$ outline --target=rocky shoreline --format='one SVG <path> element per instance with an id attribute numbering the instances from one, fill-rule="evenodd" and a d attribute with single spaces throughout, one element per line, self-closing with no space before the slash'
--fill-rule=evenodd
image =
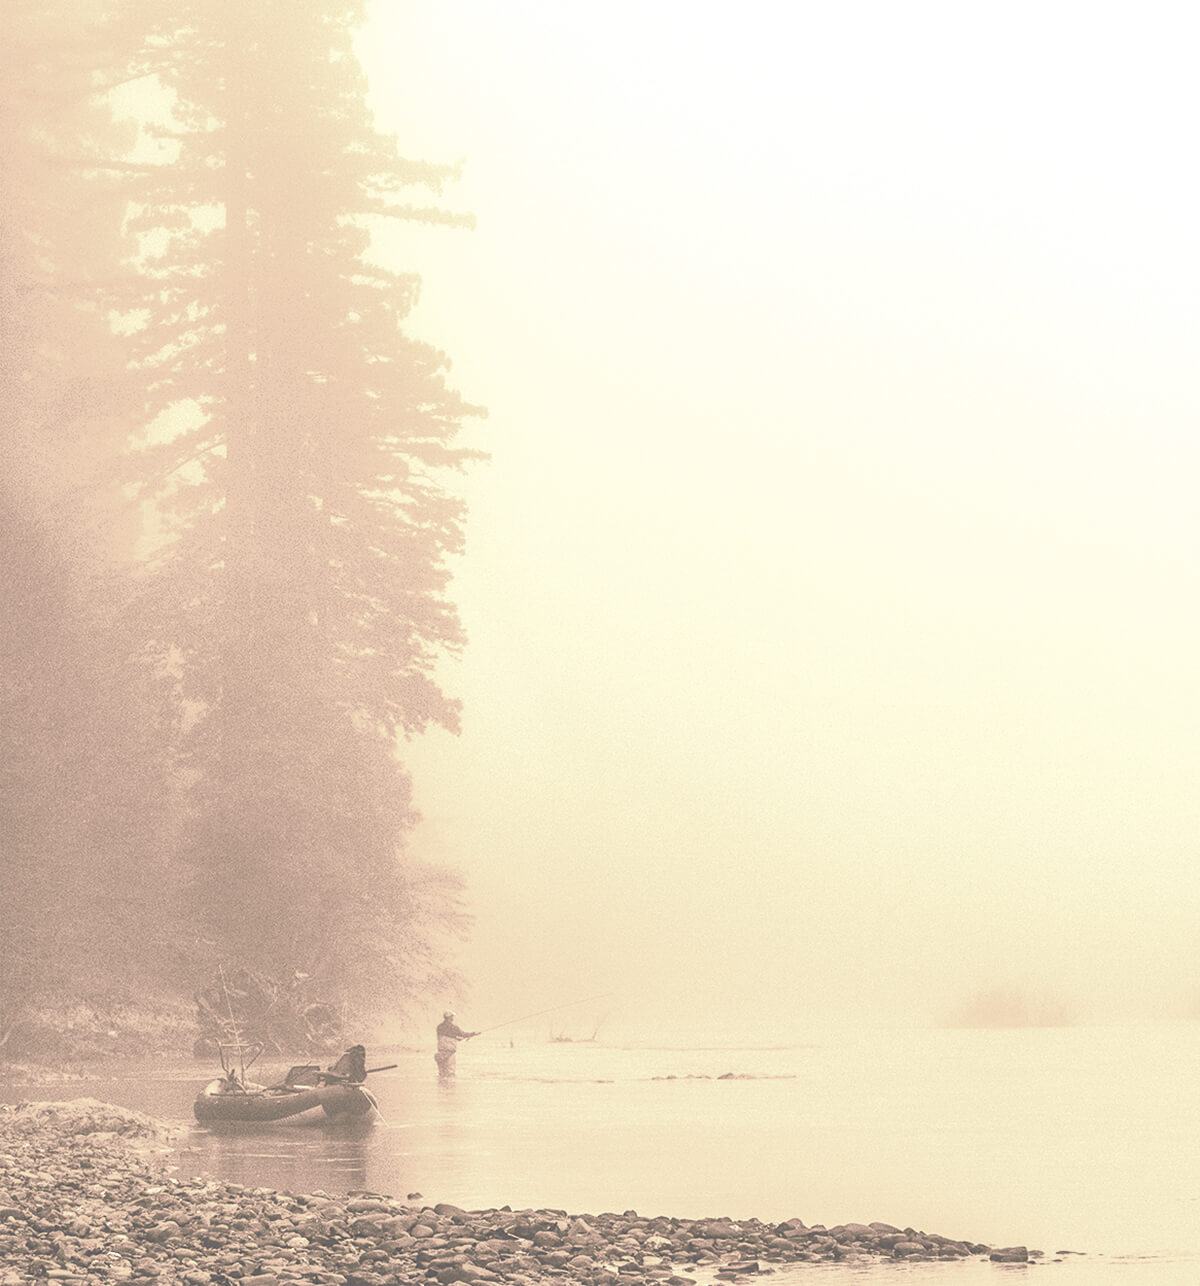
<path id="1" fill-rule="evenodd" d="M 163 1126 L 140 1114 L 82 1098 L 73 1102 L 26 1104 L 0 1112 L 0 1286 L 26 1286 L 29 1282 L 96 1284 L 115 1281 L 140 1286 L 284 1286 L 293 1282 L 323 1286 L 398 1286 L 476 1282 L 534 1286 L 551 1281 L 592 1286 L 683 1286 L 745 1282 L 785 1265 L 880 1259 L 1026 1261 L 1041 1254 L 1022 1247 L 997 1248 L 881 1223 L 807 1227 L 798 1217 L 778 1224 L 747 1220 L 645 1217 L 633 1212 L 572 1215 L 556 1209 L 466 1211 L 450 1204 L 423 1205 L 415 1193 L 407 1201 L 362 1191 L 344 1196 L 280 1192 L 199 1178 L 179 1180 L 169 1176 L 170 1134 Z"/>

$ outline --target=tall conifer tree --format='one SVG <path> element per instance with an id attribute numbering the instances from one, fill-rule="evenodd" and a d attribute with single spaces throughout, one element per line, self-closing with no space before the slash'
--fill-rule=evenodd
<path id="1" fill-rule="evenodd" d="M 142 403 L 111 315 L 128 302 L 122 179 L 109 162 L 129 149 L 134 134 L 117 126 L 104 98 L 107 87 L 130 72 L 129 28 L 94 0 L 22 0 L 5 7 L 0 82 L 0 558 L 4 579 L 0 637 L 0 1045 L 21 1047 L 13 1037 L 34 1003 L 54 995 L 96 998 L 133 983 L 140 964 L 130 946 L 164 938 L 163 795 L 157 748 L 147 728 L 142 677 L 122 632 L 120 608 L 134 533 L 131 523 L 114 521 L 121 508 L 111 472 Z"/>
<path id="2" fill-rule="evenodd" d="M 417 280 L 370 263 L 371 221 L 393 217 L 462 222 L 405 199 L 414 187 L 440 192 L 452 169 L 405 161 L 372 124 L 351 37 L 364 5 L 354 0 L 184 0 L 166 5 L 151 44 L 174 104 L 163 142 L 177 150 L 169 165 L 137 182 L 134 229 L 144 236 L 147 294 L 139 362 L 149 393 L 148 411 L 176 430 L 144 453 L 143 469 L 159 481 L 166 532 L 142 613 L 163 667 L 177 674 L 186 727 L 180 753 L 192 787 L 187 832 L 196 898 L 214 954 L 281 977 L 297 970 L 316 975 L 326 990 L 365 1007 L 399 1003 L 435 966 L 427 934 L 455 913 L 452 886 L 402 860 L 404 834 L 413 822 L 409 778 L 396 756 L 397 740 L 434 724 L 455 730 L 459 711 L 433 677 L 437 659 L 464 642 L 458 615 L 447 598 L 447 557 L 461 549 L 464 511 L 440 480 L 471 457 L 454 439 L 470 408 L 446 384 L 447 359 L 403 328 L 417 293 Z"/>

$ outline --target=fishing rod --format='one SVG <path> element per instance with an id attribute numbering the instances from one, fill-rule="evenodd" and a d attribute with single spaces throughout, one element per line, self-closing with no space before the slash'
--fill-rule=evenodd
<path id="1" fill-rule="evenodd" d="M 616 992 L 609 992 L 554 1006 L 515 1018 L 482 1030 L 476 1034 L 484 1034 L 512 1024 L 530 1019 L 565 1008 L 614 995 Z"/>

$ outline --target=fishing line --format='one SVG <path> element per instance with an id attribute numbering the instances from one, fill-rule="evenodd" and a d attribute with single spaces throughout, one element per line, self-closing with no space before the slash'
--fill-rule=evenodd
<path id="1" fill-rule="evenodd" d="M 480 1031 L 475 1034 L 484 1034 L 512 1024 L 543 1015 L 564 1008 L 585 1003 L 595 1000 L 609 997 L 617 993 L 609 992 L 550 1007 L 514 1018 Z"/>

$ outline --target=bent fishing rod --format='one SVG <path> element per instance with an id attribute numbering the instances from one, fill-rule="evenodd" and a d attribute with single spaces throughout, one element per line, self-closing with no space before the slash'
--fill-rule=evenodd
<path id="1" fill-rule="evenodd" d="M 564 1008 L 611 996 L 616 992 L 609 992 L 550 1007 L 511 1019 L 475 1033 L 477 1035 L 497 1030 L 503 1027 L 540 1016 Z"/>

